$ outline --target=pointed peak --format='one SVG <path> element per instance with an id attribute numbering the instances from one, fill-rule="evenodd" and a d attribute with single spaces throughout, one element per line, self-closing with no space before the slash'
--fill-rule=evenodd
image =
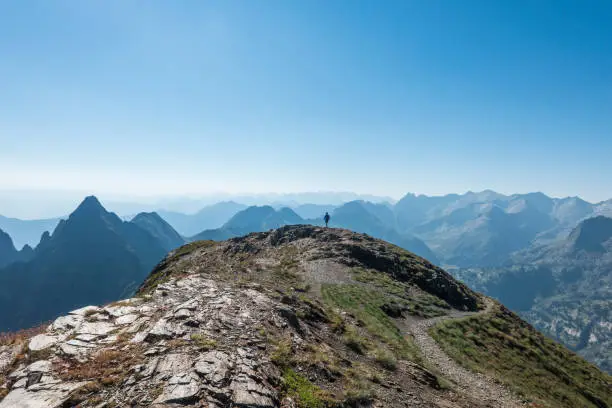
<path id="1" fill-rule="evenodd" d="M 102 207 L 102 206 L 100 202 L 96 196 L 93 195 L 85 197 L 80 206 L 97 206 Z"/>
<path id="2" fill-rule="evenodd" d="M 79 213 L 106 213 L 106 211 L 100 202 L 97 197 L 93 196 L 88 196 L 83 200 L 72 214 L 73 215 Z"/>
<path id="3" fill-rule="evenodd" d="M 12 239 L 9 234 L 0 229 L 0 250 L 4 250 L 8 249 L 11 252 L 15 252 L 16 250 L 13 243 Z"/>
<path id="4" fill-rule="evenodd" d="M 41 244 L 50 240 L 51 236 L 50 232 L 48 231 L 44 231 L 42 235 L 41 234 L 40 243 Z"/>

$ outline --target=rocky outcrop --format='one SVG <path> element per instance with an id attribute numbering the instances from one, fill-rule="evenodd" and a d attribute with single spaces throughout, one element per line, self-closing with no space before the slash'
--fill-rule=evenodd
<path id="1" fill-rule="evenodd" d="M 16 356 L 2 351 L 0 362 L 10 361 L 15 369 L 8 375 L 10 391 L 1 403 L 0 407 L 59 407 L 83 393 L 85 406 L 95 400 L 104 400 L 123 406 L 139 400 L 142 405 L 184 404 L 205 401 L 211 406 L 225 407 L 230 402 L 237 406 L 273 407 L 278 400 L 277 390 L 269 384 L 278 380 L 278 372 L 270 368 L 269 359 L 256 344 L 262 340 L 255 330 L 267 321 L 279 326 L 286 325 L 282 317 L 275 313 L 270 299 L 261 293 L 249 289 L 240 291 L 222 286 L 209 279 L 194 276 L 159 286 L 153 294 L 145 298 L 130 299 L 101 308 L 89 307 L 77 310 L 54 321 L 45 333 L 32 337 L 24 347 L 27 358 L 14 361 Z M 122 387 L 120 393 L 112 387 L 106 388 L 104 376 L 112 376 L 119 369 L 120 373 L 113 383 Z M 112 357 L 122 353 L 130 354 L 131 359 Z M 107 363 L 126 365 L 108 368 Z M 93 389 L 97 398 L 87 397 Z"/>

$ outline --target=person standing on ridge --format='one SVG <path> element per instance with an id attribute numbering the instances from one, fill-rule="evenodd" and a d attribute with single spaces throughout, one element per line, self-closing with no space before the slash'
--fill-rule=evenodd
<path id="1" fill-rule="evenodd" d="M 326 212 L 324 217 L 324 221 L 327 228 L 328 227 L 328 223 L 329 223 L 331 217 L 330 216 L 328 212 Z"/>

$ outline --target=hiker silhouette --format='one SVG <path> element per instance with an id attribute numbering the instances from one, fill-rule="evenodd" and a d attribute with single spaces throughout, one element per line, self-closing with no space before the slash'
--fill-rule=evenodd
<path id="1" fill-rule="evenodd" d="M 326 226 L 327 227 L 331 217 L 330 216 L 328 212 L 326 212 L 324 217 L 324 221 Z"/>

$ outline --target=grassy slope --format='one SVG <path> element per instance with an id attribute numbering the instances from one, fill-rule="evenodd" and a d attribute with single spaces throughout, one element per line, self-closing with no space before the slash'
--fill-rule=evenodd
<path id="1" fill-rule="evenodd" d="M 545 337 L 502 306 L 497 306 L 492 313 L 455 320 L 446 321 L 431 329 L 431 334 L 447 353 L 463 365 L 473 370 L 487 373 L 507 384 L 527 399 L 531 399 L 549 408 L 612 407 L 612 378 L 564 347 Z"/>

